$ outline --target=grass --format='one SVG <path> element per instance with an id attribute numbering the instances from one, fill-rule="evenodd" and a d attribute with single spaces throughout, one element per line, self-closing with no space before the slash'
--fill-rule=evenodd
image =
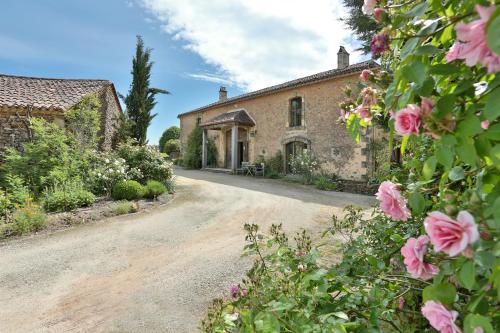
<path id="1" fill-rule="evenodd" d="M 113 209 L 112 210 L 115 215 L 122 215 L 137 212 L 137 207 L 135 207 L 133 203 L 127 201 L 123 201 L 118 203 L 113 207 Z"/>

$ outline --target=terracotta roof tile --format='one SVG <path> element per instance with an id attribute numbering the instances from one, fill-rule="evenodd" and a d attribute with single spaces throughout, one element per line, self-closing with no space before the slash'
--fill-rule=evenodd
<path id="1" fill-rule="evenodd" d="M 372 60 L 368 60 L 363 62 L 351 65 L 341 69 L 335 69 L 322 72 L 276 85 L 226 99 L 222 101 L 218 101 L 196 109 L 178 115 L 179 118 L 184 115 L 201 111 L 212 108 L 213 107 L 225 105 L 239 101 L 256 97 L 270 94 L 277 91 L 292 88 L 334 78 L 343 75 L 353 73 L 360 72 L 364 69 L 370 68 L 379 67 L 379 64 Z"/>
<path id="2" fill-rule="evenodd" d="M 67 110 L 76 104 L 86 95 L 90 93 L 96 93 L 104 87 L 112 85 L 112 81 L 102 80 L 72 79 L 61 79 L 41 78 L 14 76 L 0 74 L 0 106 L 13 107 L 25 107 L 30 105 L 36 108 L 63 111 Z"/>

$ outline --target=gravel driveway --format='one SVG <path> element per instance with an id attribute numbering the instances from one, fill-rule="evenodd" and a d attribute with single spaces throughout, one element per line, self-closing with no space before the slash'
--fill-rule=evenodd
<path id="1" fill-rule="evenodd" d="M 346 204 L 370 205 L 373 198 L 353 194 L 318 191 L 312 188 L 270 180 L 197 171 L 178 170 L 178 191 L 174 200 L 167 205 L 152 212 L 112 218 L 106 221 L 77 227 L 49 235 L 39 235 L 0 244 L 0 332 L 195 332 L 208 303 L 215 297 L 227 296 L 228 285 L 239 281 L 252 262 L 240 258 L 244 240 L 243 223 L 250 222 L 261 224 L 266 229 L 272 223 L 283 223 L 285 230 L 292 231 L 302 227 L 313 230 L 328 221 L 333 213 L 338 213 Z"/>

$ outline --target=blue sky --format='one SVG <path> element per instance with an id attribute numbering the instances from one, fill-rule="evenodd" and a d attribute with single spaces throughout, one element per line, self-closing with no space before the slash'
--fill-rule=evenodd
<path id="1" fill-rule="evenodd" d="M 149 143 L 156 143 L 163 130 L 172 125 L 178 125 L 177 114 L 216 101 L 220 84 L 226 85 L 230 96 L 335 67 L 336 61 L 335 55 L 340 44 L 352 50 L 356 43 L 338 20 L 344 13 L 338 2 L 332 0 L 286 1 L 285 10 L 281 0 L 210 0 L 3 0 L 0 15 L 0 73 L 6 74 L 47 77 L 107 79 L 113 81 L 118 91 L 126 95 L 131 79 L 131 62 L 135 49 L 136 35 L 142 35 L 147 46 L 153 48 L 152 58 L 155 63 L 152 74 L 152 86 L 172 91 L 172 95 L 159 96 L 154 112 L 158 114 L 148 132 Z M 352 54 L 353 61 L 360 60 L 359 54 Z"/>

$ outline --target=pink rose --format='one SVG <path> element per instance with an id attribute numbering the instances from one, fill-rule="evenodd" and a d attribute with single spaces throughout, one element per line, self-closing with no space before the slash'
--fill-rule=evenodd
<path id="1" fill-rule="evenodd" d="M 364 69 L 360 75 L 360 79 L 363 81 L 368 81 L 369 79 L 370 74 L 371 74 L 373 73 L 369 70 L 365 69 L 365 71 Z"/>
<path id="2" fill-rule="evenodd" d="M 398 308 L 401 310 L 405 309 L 404 308 L 405 303 L 405 299 L 401 296 L 399 298 L 399 304 Z"/>
<path id="3" fill-rule="evenodd" d="M 380 23 L 382 18 L 382 14 L 385 13 L 385 10 L 381 8 L 375 8 L 373 11 L 373 15 L 376 22 Z"/>
<path id="4" fill-rule="evenodd" d="M 424 222 L 424 226 L 426 231 L 429 236 L 435 251 L 442 251 L 453 257 L 461 253 L 467 249 L 468 245 L 472 244 L 479 239 L 479 234 L 477 226 L 472 215 L 466 211 L 460 211 L 456 221 L 441 212 L 434 211 L 434 212 L 429 213 Z"/>
<path id="5" fill-rule="evenodd" d="M 389 181 L 385 181 L 380 184 L 376 197 L 380 202 L 380 206 L 383 212 L 388 216 L 395 220 L 400 221 L 406 221 L 411 215 L 410 211 L 406 206 L 406 202 L 399 190 L 399 186 Z"/>
<path id="6" fill-rule="evenodd" d="M 371 51 L 373 55 L 375 57 L 386 51 L 390 50 L 389 43 L 389 35 L 384 31 L 381 32 L 373 36 L 370 46 L 371 46 Z"/>
<path id="7" fill-rule="evenodd" d="M 398 133 L 402 135 L 419 134 L 419 129 L 421 125 L 421 120 L 422 110 L 416 104 L 410 104 L 405 108 L 396 113 L 395 118 L 395 128 Z"/>
<path id="8" fill-rule="evenodd" d="M 481 121 L 481 123 L 480 123 L 482 128 L 485 130 L 487 130 L 489 127 L 490 122 L 487 120 L 483 120 L 485 121 Z"/>
<path id="9" fill-rule="evenodd" d="M 373 116 L 368 107 L 361 105 L 355 109 L 355 113 L 362 119 L 367 123 L 371 121 Z"/>
<path id="10" fill-rule="evenodd" d="M 489 73 L 495 73 L 500 71 L 500 56 L 491 51 L 487 45 L 485 28 L 489 18 L 495 10 L 495 6 L 484 7 L 477 4 L 475 8 L 479 15 L 480 19 L 465 23 L 462 22 L 456 25 L 455 29 L 457 33 L 457 40 L 453 45 L 446 56 L 446 60 L 449 62 L 459 59 L 465 60 L 466 65 L 472 67 L 479 63 L 486 67 Z"/>
<path id="11" fill-rule="evenodd" d="M 434 301 L 427 301 L 422 308 L 421 311 L 423 315 L 429 322 L 431 326 L 437 330 L 442 333 L 461 333 L 460 329 L 455 323 L 455 321 L 458 316 L 458 312 L 454 311 L 450 311 L 444 307 L 441 303 Z"/>
<path id="12" fill-rule="evenodd" d="M 364 0 L 364 3 L 362 7 L 362 12 L 366 15 L 372 15 L 377 2 L 377 0 Z"/>
<path id="13" fill-rule="evenodd" d="M 405 245 L 401 249 L 401 253 L 405 259 L 404 258 L 404 263 L 412 277 L 427 280 L 431 278 L 436 275 L 439 271 L 438 267 L 428 263 L 424 263 L 424 256 L 427 251 L 427 245 L 430 240 L 428 236 L 424 235 L 417 238 L 412 238 L 408 239 Z"/>
<path id="14" fill-rule="evenodd" d="M 366 87 L 362 89 L 361 93 L 363 101 L 362 104 L 369 107 L 369 106 L 377 104 L 377 90 L 370 87 Z"/>

